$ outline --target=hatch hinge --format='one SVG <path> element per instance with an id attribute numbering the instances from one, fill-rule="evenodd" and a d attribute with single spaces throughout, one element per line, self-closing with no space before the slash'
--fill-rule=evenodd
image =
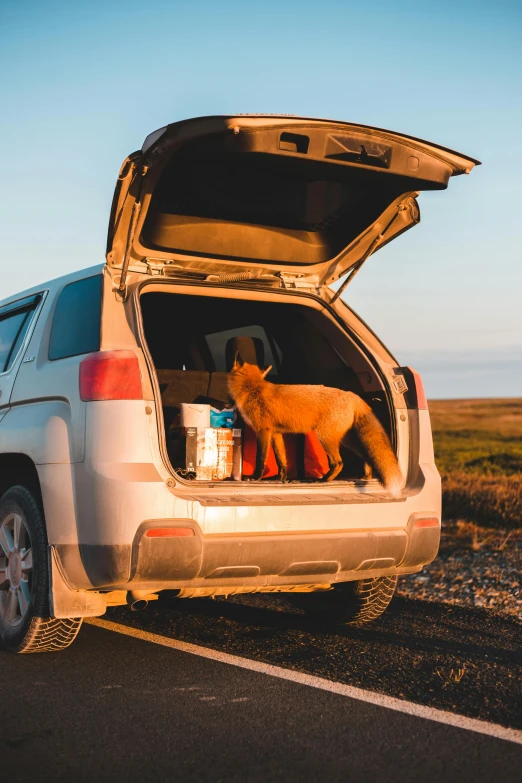
<path id="1" fill-rule="evenodd" d="M 146 259 L 147 271 L 151 276 L 165 276 L 165 262 L 148 258 Z"/>
<path id="2" fill-rule="evenodd" d="M 278 271 L 273 274 L 281 280 L 281 287 L 288 289 L 302 289 L 304 288 L 309 289 L 316 288 L 316 285 L 310 281 L 304 279 L 306 275 L 302 274 L 292 274 Z"/>

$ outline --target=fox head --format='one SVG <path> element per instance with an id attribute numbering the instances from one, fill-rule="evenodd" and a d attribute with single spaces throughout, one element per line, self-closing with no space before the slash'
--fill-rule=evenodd
<path id="1" fill-rule="evenodd" d="M 262 371 L 257 365 L 247 363 L 243 361 L 239 353 L 236 353 L 232 369 L 229 374 L 229 389 L 233 397 L 242 389 L 255 386 L 264 381 L 265 377 L 272 369 L 272 365 Z"/>
<path id="2" fill-rule="evenodd" d="M 239 352 L 236 352 L 234 359 L 234 363 L 231 372 L 238 376 L 251 377 L 252 379 L 257 378 L 265 378 L 272 368 L 270 364 L 265 370 L 261 370 L 257 365 L 251 364 L 244 362 Z"/>

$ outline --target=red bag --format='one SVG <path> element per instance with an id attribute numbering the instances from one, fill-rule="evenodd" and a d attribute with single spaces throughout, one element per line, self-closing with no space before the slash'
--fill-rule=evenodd
<path id="1" fill-rule="evenodd" d="M 329 471 L 329 463 L 326 453 L 315 432 L 313 431 L 305 434 L 304 455 L 304 473 L 306 478 L 321 478 Z"/>
<path id="2" fill-rule="evenodd" d="M 289 478 L 322 478 L 329 469 L 327 456 L 314 431 L 303 435 L 284 435 L 287 458 L 287 470 Z M 243 476 L 249 477 L 253 475 L 255 471 L 257 451 L 257 440 L 254 432 L 249 426 L 245 424 L 243 436 Z M 268 478 L 278 475 L 278 468 L 273 449 L 270 445 L 263 477 Z"/>

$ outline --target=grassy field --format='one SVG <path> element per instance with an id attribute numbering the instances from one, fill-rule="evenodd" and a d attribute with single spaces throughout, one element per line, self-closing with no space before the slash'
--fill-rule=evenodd
<path id="1" fill-rule="evenodd" d="M 443 478 L 443 514 L 446 519 L 463 519 L 483 525 L 510 528 L 522 528 L 522 399 L 477 399 L 473 400 L 454 400 L 430 401 L 429 405 L 433 431 L 436 461 Z"/>

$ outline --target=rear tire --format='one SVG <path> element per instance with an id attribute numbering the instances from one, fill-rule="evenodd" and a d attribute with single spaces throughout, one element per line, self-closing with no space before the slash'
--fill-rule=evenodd
<path id="1" fill-rule="evenodd" d="M 83 619 L 57 619 L 49 616 L 49 577 L 48 546 L 44 516 L 42 506 L 29 490 L 22 486 L 15 486 L 7 491 L 0 500 L 0 639 L 4 647 L 11 652 L 20 653 L 57 651 L 66 648 L 75 640 Z"/>
<path id="2" fill-rule="evenodd" d="M 332 590 L 304 595 L 302 605 L 307 615 L 317 622 L 328 624 L 360 624 L 370 622 L 380 617 L 388 606 L 394 594 L 399 576 L 391 576 L 377 577 L 341 583 L 334 586 Z"/>

